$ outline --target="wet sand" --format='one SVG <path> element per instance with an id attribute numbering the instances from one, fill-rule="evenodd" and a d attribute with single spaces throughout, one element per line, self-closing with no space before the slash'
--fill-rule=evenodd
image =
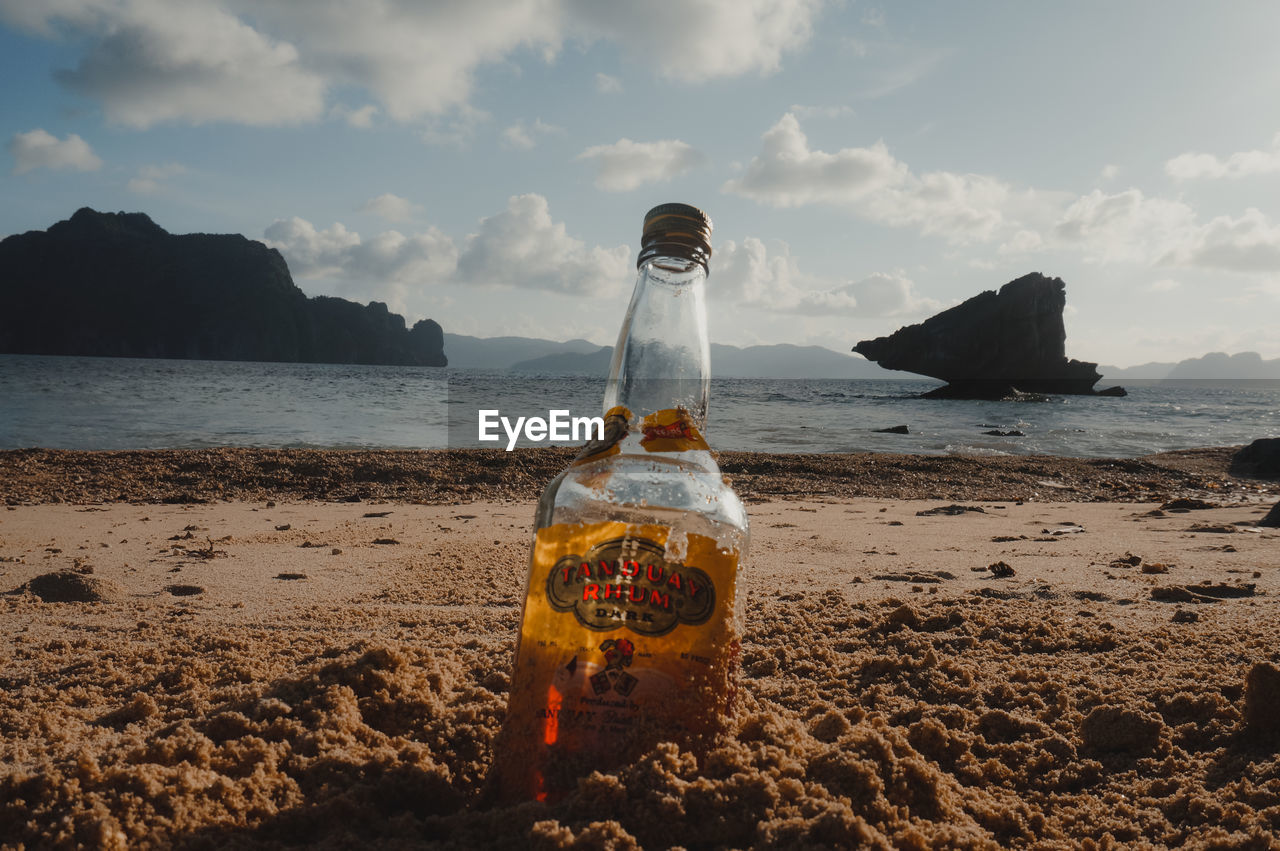
<path id="1" fill-rule="evenodd" d="M 1280 830 L 1280 531 L 1253 525 L 1280 496 L 1280 483 L 1229 478 L 1222 450 L 1129 461 L 1018 459 L 1002 466 L 914 456 L 832 456 L 824 479 L 821 456 L 724 456 L 750 506 L 753 534 L 739 706 L 731 732 L 702 764 L 668 744 L 620 769 L 588 778 L 562 803 L 493 807 L 477 799 L 503 716 L 535 494 L 561 459 L 450 452 L 437 470 L 431 453 L 268 453 L 214 449 L 206 453 L 0 453 L 0 633 L 0 842 L 7 847 L 282 847 L 295 846 L 631 848 L 802 847 L 1277 847 Z"/>

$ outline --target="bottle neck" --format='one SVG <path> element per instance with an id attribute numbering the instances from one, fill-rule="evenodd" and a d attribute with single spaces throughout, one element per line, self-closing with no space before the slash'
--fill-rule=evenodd
<path id="1" fill-rule="evenodd" d="M 684 408 L 700 431 L 705 429 L 710 381 L 709 348 L 706 326 L 705 292 L 706 268 L 697 261 L 681 257 L 657 256 L 643 260 L 639 268 L 635 289 L 615 347 L 604 405 L 606 411 L 616 406 L 626 406 L 637 419 L 661 410 Z"/>

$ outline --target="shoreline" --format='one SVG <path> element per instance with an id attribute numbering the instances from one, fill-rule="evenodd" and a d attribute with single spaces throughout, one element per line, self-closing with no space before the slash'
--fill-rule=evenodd
<path id="1" fill-rule="evenodd" d="M 333 502 L 394 502 L 444 504 L 481 500 L 532 500 L 571 460 L 576 450 L 564 448 L 529 449 L 509 453 L 491 449 L 421 450 L 214 449 L 97 451 L 26 449 L 0 451 L 0 503 L 12 505 L 55 503 L 204 503 L 233 500 L 306 499 Z M 745 502 L 812 497 L 1031 501 L 1162 502 L 1181 496 L 1263 498 L 1280 490 L 1274 482 L 1233 477 L 1227 470 L 1237 446 L 1190 449 L 1133 458 L 1084 458 L 1057 456 L 953 456 L 876 453 L 822 454 L 717 453 L 722 472 Z"/>

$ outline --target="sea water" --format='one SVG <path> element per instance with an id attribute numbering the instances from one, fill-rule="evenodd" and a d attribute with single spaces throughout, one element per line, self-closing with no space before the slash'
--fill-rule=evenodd
<path id="1" fill-rule="evenodd" d="M 489 445 L 476 441 L 476 408 L 483 406 L 516 416 L 545 415 L 551 409 L 568 409 L 576 416 L 598 416 L 604 378 L 535 376 L 506 372 L 415 367 L 0 355 L 0 449 L 35 447 L 74 449 L 142 449 L 215 447 L 436 448 Z M 707 428 L 717 449 L 768 452 L 893 452 L 939 454 L 1041 454 L 1090 457 L 1130 457 L 1167 450 L 1246 443 L 1260 437 L 1280 437 L 1280 380 L 1126 382 L 1127 398 L 1056 396 L 1040 403 L 920 399 L 920 394 L 940 384 L 930 380 L 847 380 L 715 379 Z M 876 431 L 900 424 L 909 427 L 906 435 Z M 986 431 L 1022 432 L 1012 436 L 986 435 Z"/>

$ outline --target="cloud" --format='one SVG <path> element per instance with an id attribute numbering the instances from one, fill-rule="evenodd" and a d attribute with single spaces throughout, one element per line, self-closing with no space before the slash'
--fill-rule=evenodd
<path id="1" fill-rule="evenodd" d="M 899 317 L 916 316 L 936 312 L 944 306 L 939 301 L 921 296 L 916 292 L 914 282 L 900 273 L 877 273 L 838 289 L 836 292 L 845 292 L 857 300 L 859 307 L 857 315 L 865 317 Z"/>
<path id="2" fill-rule="evenodd" d="M 507 147 L 515 149 L 528 150 L 536 146 L 538 138 L 543 136 L 564 133 L 563 128 L 543 122 L 541 119 L 536 119 L 532 125 L 526 125 L 523 120 L 519 120 L 514 124 L 504 129 L 502 133 L 503 143 Z"/>
<path id="3" fill-rule="evenodd" d="M 762 152 L 752 159 L 742 176 L 724 183 L 723 190 L 778 207 L 792 207 L 815 203 L 849 204 L 879 190 L 903 183 L 909 173 L 906 165 L 896 160 L 881 141 L 865 148 L 846 148 L 834 154 L 810 150 L 807 139 L 794 115 L 788 113 L 762 136 Z"/>
<path id="4" fill-rule="evenodd" d="M 240 20 L 234 13 L 208 2 L 165 4 L 146 0 L 112 3 L 70 1 L 49 6 L 48 19 L 60 19 L 78 35 L 89 36 L 89 48 L 75 69 L 56 72 L 57 79 L 71 89 L 100 101 L 108 121 L 143 129 L 161 122 L 178 120 L 198 124 L 216 120 L 255 125 L 287 124 L 313 120 L 323 115 L 326 79 L 301 63 L 297 48 L 287 41 L 269 37 Z"/>
<path id="5" fill-rule="evenodd" d="M 1273 224 L 1265 214 L 1252 207 L 1239 217 L 1219 216 L 1205 223 L 1199 222 L 1193 209 L 1182 201 L 1146 197 L 1140 190 L 1133 188 L 1112 195 L 1096 190 L 1072 202 L 1052 230 L 1060 245 L 1084 250 L 1087 262 L 1133 262 L 1153 265 L 1195 267 L 1240 273 L 1271 274 L 1280 272 L 1280 225 Z"/>
<path id="6" fill-rule="evenodd" d="M 1269 151 L 1255 150 L 1232 153 L 1225 160 L 1211 154 L 1197 153 L 1184 153 L 1165 162 L 1165 172 L 1178 181 L 1198 179 L 1236 179 L 1251 176 L 1280 173 L 1280 132 L 1272 139 L 1272 147 Z"/>
<path id="7" fill-rule="evenodd" d="M 409 200 L 391 193 L 385 193 L 368 200 L 361 205 L 358 211 L 371 213 L 391 222 L 402 222 L 411 218 L 419 208 Z"/>
<path id="8" fill-rule="evenodd" d="M 1181 284 L 1175 280 L 1166 278 L 1154 281 L 1146 286 L 1145 290 L 1149 292 L 1162 293 L 1170 292 L 1180 288 Z"/>
<path id="9" fill-rule="evenodd" d="M 61 140 L 41 128 L 16 134 L 10 139 L 7 148 L 14 160 L 13 174 L 24 174 L 37 169 L 91 171 L 102 167 L 102 160 L 94 154 L 89 144 L 76 134 L 71 134 Z"/>
<path id="10" fill-rule="evenodd" d="M 1019 230 L 1007 241 L 1001 244 L 997 249 L 997 254 L 1004 255 L 1015 254 L 1025 254 L 1038 251 L 1046 246 L 1040 233 L 1030 230 Z"/>
<path id="11" fill-rule="evenodd" d="M 621 93 L 623 90 L 622 81 L 618 78 L 598 71 L 595 76 L 595 87 L 597 92 L 603 94 L 612 94 Z"/>
<path id="12" fill-rule="evenodd" d="M 617 293 L 631 282 L 630 249 L 624 245 L 608 249 L 598 246 L 590 248 L 567 234 L 565 225 L 552 220 L 546 199 L 536 193 L 510 197 L 506 210 L 481 220 L 479 231 L 469 237 L 458 262 L 457 279 L 464 284 L 521 287 L 584 295 Z"/>
<path id="13" fill-rule="evenodd" d="M 587 38 L 600 38 L 614 42 L 636 62 L 653 65 L 662 76 L 683 81 L 696 82 L 751 73 L 770 74 L 780 69 L 783 54 L 801 49 L 812 35 L 814 21 L 823 5 L 819 0 L 653 0 L 643 3 L 601 3 L 596 0 L 564 0 L 561 6 L 573 32 Z"/>
<path id="14" fill-rule="evenodd" d="M 126 187 L 129 191 L 141 194 L 156 194 L 164 188 L 164 180 L 187 173 L 186 167 L 177 163 L 169 163 L 156 165 L 147 165 L 139 168 L 136 176 L 128 181 Z"/>
<path id="15" fill-rule="evenodd" d="M 803 274 L 786 244 L 780 243 L 772 255 L 761 239 L 747 238 L 740 243 L 727 240 L 714 248 L 710 298 L 719 304 L 751 307 L 776 312 L 810 316 L 895 317 L 914 315 L 935 311 L 941 307 L 940 302 L 919 296 L 912 281 L 900 273 L 876 273 L 854 282 L 839 285 Z"/>
<path id="16" fill-rule="evenodd" d="M 433 227 L 421 233 L 408 235 L 392 230 L 380 233 L 366 240 L 339 222 L 321 231 L 304 219 L 294 217 L 274 222 L 264 232 L 265 241 L 284 255 L 292 273 L 299 278 L 321 279 L 330 278 L 339 279 L 347 289 L 382 298 L 400 309 L 404 308 L 406 288 L 446 280 L 452 275 L 457 263 L 457 251 L 452 239 Z"/>
<path id="17" fill-rule="evenodd" d="M 610 42 L 662 76 L 689 82 L 778 70 L 783 54 L 801 49 L 810 38 L 821 0 L 658 0 L 643 4 L 604 4 L 588 0 L 472 0 L 466 3 L 411 3 L 398 0 L 316 4 L 277 0 L 187 0 L 179 4 L 153 0 L 59 0 L 55 3 L 0 0 L 0 19 L 40 37 L 65 39 L 83 52 L 75 68 L 57 74 L 63 85 L 100 101 L 109 121 L 140 129 L 164 122 L 200 123 L 218 121 L 263 125 L 311 122 L 326 115 L 329 92 L 354 88 L 366 92 L 393 121 L 405 122 L 448 115 L 469 105 L 478 68 L 511 61 L 522 50 L 552 62 L 566 40 Z M 373 116 L 362 108 L 342 113 L 360 127 Z M 610 77 L 601 74 L 596 83 L 611 91 Z"/>
<path id="18" fill-rule="evenodd" d="M 1199 227 L 1164 258 L 1165 262 L 1242 273 L 1280 273 L 1280 225 L 1272 224 L 1265 214 L 1251 207 L 1238 218 L 1220 216 Z"/>
<path id="19" fill-rule="evenodd" d="M 414 308 L 424 306 L 424 287 L 449 279 L 456 267 L 457 251 L 452 239 L 433 227 L 421 233 L 408 235 L 392 230 L 377 234 L 366 240 L 340 223 L 322 231 L 304 219 L 294 217 L 274 222 L 264 232 L 265 241 L 284 255 L 292 274 L 297 278 L 329 282 L 337 294 L 360 301 L 383 301 L 394 311 L 411 318 L 424 312 Z"/>
<path id="20" fill-rule="evenodd" d="M 1135 187 L 1111 195 L 1097 190 L 1079 198 L 1068 207 L 1053 228 L 1053 234 L 1061 243 L 1084 251 L 1086 260 L 1090 262 L 1150 262 L 1172 250 L 1184 240 L 1194 227 L 1195 212 L 1183 202 L 1148 197 Z"/>
<path id="21" fill-rule="evenodd" d="M 643 143 L 624 138 L 615 143 L 587 148 L 576 158 L 594 163 L 596 174 L 594 183 L 597 188 L 608 191 L 630 191 L 645 183 L 667 181 L 693 168 L 705 160 L 703 155 L 685 142 L 678 140 L 665 140 Z"/>
<path id="22" fill-rule="evenodd" d="M 277 220 L 264 231 L 265 241 L 284 255 L 294 276 L 306 279 L 332 279 L 348 292 L 379 297 L 402 309 L 411 291 L 446 285 L 534 289 L 580 295 L 617 294 L 631 283 L 630 250 L 626 245 L 613 248 L 591 247 L 568 235 L 565 225 L 552 220 L 546 199 L 537 194 L 510 197 L 506 209 L 480 221 L 478 232 L 467 237 L 461 250 L 453 238 L 433 226 L 413 235 L 390 229 L 366 239 L 339 222 L 323 230 L 299 217 Z"/>
<path id="23" fill-rule="evenodd" d="M 880 141 L 868 147 L 851 147 L 832 153 L 811 149 L 796 117 L 789 112 L 762 136 L 762 151 L 750 161 L 741 177 L 728 180 L 721 189 L 776 207 L 793 207 L 816 203 L 843 206 L 868 219 L 892 226 L 916 225 L 925 233 L 938 233 L 953 241 L 990 238 L 1005 222 L 1002 210 L 1013 198 L 1010 187 L 998 179 L 984 175 L 932 172 L 917 176 Z"/>
<path id="24" fill-rule="evenodd" d="M 847 105 L 827 106 L 814 106 L 798 104 L 794 104 L 789 107 L 788 112 L 799 119 L 805 120 L 813 118 L 835 118 L 854 114 L 854 110 Z"/>

